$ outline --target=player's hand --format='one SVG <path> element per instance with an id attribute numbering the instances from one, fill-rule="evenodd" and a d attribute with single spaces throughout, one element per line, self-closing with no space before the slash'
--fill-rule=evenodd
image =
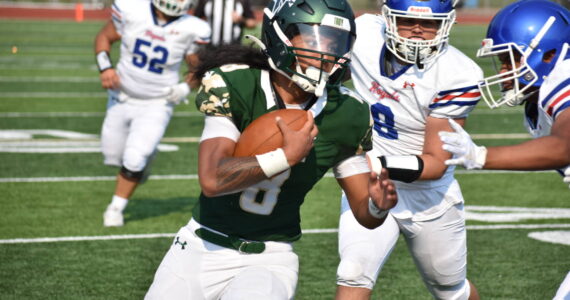
<path id="1" fill-rule="evenodd" d="M 564 172 L 564 182 L 568 184 L 568 188 L 570 188 L 570 166 L 568 166 Z"/>
<path id="2" fill-rule="evenodd" d="M 388 210 L 392 208 L 397 204 L 398 198 L 395 185 L 388 177 L 388 170 L 382 167 L 380 175 L 373 171 L 371 171 L 369 179 L 369 194 L 374 203 L 378 209 L 383 210 Z"/>
<path id="3" fill-rule="evenodd" d="M 447 151 L 453 154 L 453 158 L 445 161 L 445 165 L 461 165 L 468 169 L 481 169 L 485 164 L 487 153 L 487 149 L 482 146 L 477 146 L 466 131 L 457 123 L 452 119 L 448 119 L 451 127 L 455 132 L 440 131 L 439 134 L 440 138 L 443 143 L 442 148 Z"/>
<path id="4" fill-rule="evenodd" d="M 314 120 L 311 112 L 307 110 L 307 120 L 301 129 L 297 131 L 290 129 L 278 116 L 276 119 L 277 125 L 283 136 L 283 150 L 287 158 L 289 165 L 292 166 L 296 164 L 305 158 L 313 147 L 314 140 L 318 133 L 318 129 L 314 122 Z"/>
<path id="5" fill-rule="evenodd" d="M 163 89 L 164 94 L 165 92 L 166 94 L 166 99 L 168 102 L 176 104 L 176 105 L 182 103 L 180 102 L 188 103 L 188 101 L 187 97 L 190 93 L 190 88 L 187 83 L 183 82 Z"/>
<path id="6" fill-rule="evenodd" d="M 116 69 L 110 68 L 109 68 L 100 73 L 100 77 L 101 83 L 103 88 L 108 89 L 119 89 L 120 84 L 120 80 L 118 75 L 115 70 Z"/>

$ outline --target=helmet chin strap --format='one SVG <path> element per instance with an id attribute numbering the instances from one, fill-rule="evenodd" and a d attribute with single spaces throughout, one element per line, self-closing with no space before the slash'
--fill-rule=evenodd
<path id="1" fill-rule="evenodd" d="M 322 96 L 328 79 L 330 75 L 329 73 L 322 71 L 316 67 L 310 66 L 303 72 L 300 66 L 297 63 L 296 69 L 297 73 L 302 74 L 310 79 L 305 78 L 296 74 L 291 77 L 291 80 L 297 84 L 300 88 L 307 92 L 315 94 L 318 97 Z M 319 82 L 315 86 L 309 79 Z"/>

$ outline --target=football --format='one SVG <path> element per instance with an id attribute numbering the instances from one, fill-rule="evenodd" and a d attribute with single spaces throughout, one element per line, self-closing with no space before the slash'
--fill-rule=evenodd
<path id="1" fill-rule="evenodd" d="M 307 111 L 298 109 L 281 109 L 264 114 L 250 123 L 242 133 L 236 145 L 234 152 L 234 157 L 252 156 L 269 152 L 283 146 L 283 138 L 281 132 L 276 123 L 276 117 L 280 117 L 292 130 L 299 130 L 307 120 Z"/>

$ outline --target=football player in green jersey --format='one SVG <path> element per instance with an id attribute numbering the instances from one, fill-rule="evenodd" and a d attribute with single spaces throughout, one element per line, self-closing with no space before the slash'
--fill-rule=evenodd
<path id="1" fill-rule="evenodd" d="M 203 79 L 196 100 L 197 108 L 206 115 L 199 151 L 199 179 L 202 192 L 189 223 L 180 229 L 157 271 L 146 299 L 290 299 L 294 296 L 298 275 L 298 256 L 293 252 L 291 243 L 301 237 L 300 208 L 307 193 L 331 168 L 340 185 L 347 194 L 356 218 L 365 226 L 373 228 L 382 224 L 389 209 L 397 203 L 397 197 L 393 184 L 388 180 L 386 171 L 371 173 L 364 153 L 371 148 L 371 119 L 368 105 L 347 89 L 340 86 L 340 81 L 349 61 L 349 53 L 355 38 L 354 15 L 348 3 L 343 0 L 274 0 L 265 10 L 261 41 L 253 38 L 261 49 L 236 46 L 227 46 L 202 52 L 195 74 Z M 284 138 L 283 148 L 253 157 L 232 157 L 240 133 L 255 119 L 266 113 L 278 109 L 307 109 L 308 120 L 299 131 L 292 130 L 280 120 L 275 120 Z"/>

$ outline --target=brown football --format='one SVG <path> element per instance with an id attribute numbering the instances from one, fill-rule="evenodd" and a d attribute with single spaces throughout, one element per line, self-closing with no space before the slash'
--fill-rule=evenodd
<path id="1" fill-rule="evenodd" d="M 279 116 L 292 130 L 299 130 L 307 120 L 307 111 L 296 109 L 281 109 L 264 114 L 250 123 L 242 133 L 236 145 L 234 152 L 234 157 L 252 156 L 269 152 L 283 146 L 283 138 L 275 119 Z"/>

